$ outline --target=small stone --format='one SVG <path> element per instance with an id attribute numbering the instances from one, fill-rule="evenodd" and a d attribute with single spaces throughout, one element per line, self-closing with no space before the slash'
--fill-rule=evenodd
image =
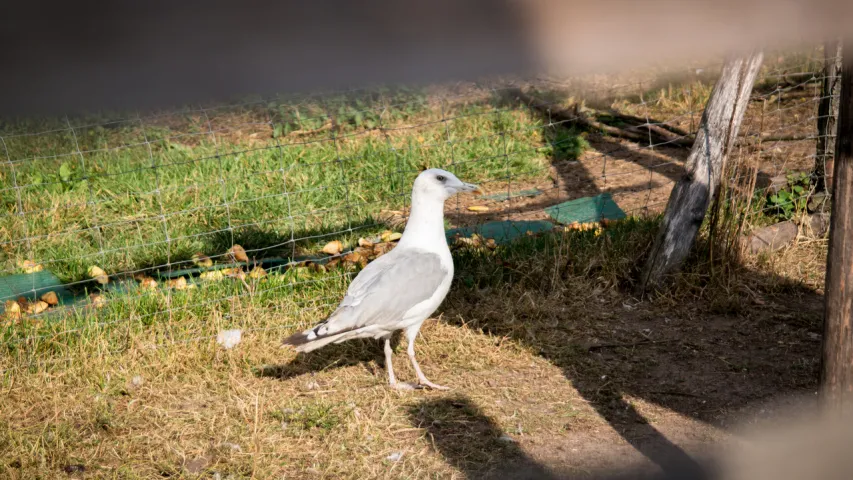
<path id="1" fill-rule="evenodd" d="M 224 442 L 219 446 L 223 449 L 231 451 L 231 452 L 240 453 L 242 452 L 242 448 L 237 444 L 228 442 Z"/>
<path id="2" fill-rule="evenodd" d="M 326 265 L 327 270 L 330 270 L 338 267 L 341 263 L 341 258 L 339 257 L 334 257 L 336 258 L 332 258 L 326 263 L 325 267 Z"/>
<path id="3" fill-rule="evenodd" d="M 396 244 L 391 242 L 381 242 L 383 243 L 378 243 L 374 245 L 373 250 L 373 255 L 376 257 L 386 254 L 394 248 Z"/>
<path id="4" fill-rule="evenodd" d="M 258 266 L 251 270 L 251 271 L 248 276 L 253 279 L 260 279 L 266 276 L 268 274 L 267 273 L 262 267 Z"/>
<path id="5" fill-rule="evenodd" d="M 65 473 L 70 475 L 80 473 L 84 473 L 86 470 L 85 466 L 81 464 L 68 464 L 63 467 L 63 470 Z"/>
<path id="6" fill-rule="evenodd" d="M 759 229 L 748 236 L 743 237 L 743 241 L 745 246 L 750 253 L 757 253 L 763 251 L 771 251 L 780 249 L 792 241 L 796 238 L 799 230 L 796 224 L 791 221 L 787 221 Z"/>
<path id="7" fill-rule="evenodd" d="M 154 278 L 147 276 L 139 276 L 140 286 L 141 289 L 149 290 L 153 290 L 157 288 L 157 282 Z"/>
<path id="8" fill-rule="evenodd" d="M 169 279 L 167 282 L 167 286 L 174 289 L 179 290 L 183 290 L 187 289 L 187 282 L 185 277 L 181 276 L 176 279 Z"/>
<path id="9" fill-rule="evenodd" d="M 202 253 L 198 252 L 192 256 L 193 263 L 199 267 L 207 268 L 213 266 L 213 261 L 207 256 Z"/>
<path id="10" fill-rule="evenodd" d="M 205 470 L 210 464 L 211 460 L 205 456 L 192 459 L 184 464 L 184 468 L 188 474 L 198 474 Z"/>
<path id="11" fill-rule="evenodd" d="M 216 339 L 217 343 L 226 349 L 230 349 L 234 347 L 241 342 L 241 336 L 242 332 L 238 329 L 233 329 L 231 330 L 226 330 L 219 332 Z"/>
<path id="12" fill-rule="evenodd" d="M 760 181 L 759 181 L 757 186 L 767 188 L 768 192 L 777 193 L 784 189 L 788 186 L 788 177 L 784 174 L 771 177 L 766 181 L 766 185 L 762 185 Z"/>
<path id="13" fill-rule="evenodd" d="M 130 384 L 135 387 L 140 387 L 144 382 L 143 376 L 137 375 L 131 378 Z"/>
<path id="14" fill-rule="evenodd" d="M 322 252 L 331 255 L 336 255 L 340 254 L 343 249 L 343 245 L 341 241 L 335 240 L 328 243 L 323 247 Z"/>
<path id="15" fill-rule="evenodd" d="M 54 306 L 58 304 L 59 300 L 57 295 L 54 291 L 49 291 L 44 294 L 39 298 L 50 306 Z"/>
<path id="16" fill-rule="evenodd" d="M 16 301 L 11 300 L 7 300 L 5 303 L 5 311 L 9 313 L 20 313 L 22 310 L 20 303 Z"/>
<path id="17" fill-rule="evenodd" d="M 819 192 L 812 195 L 809 199 L 807 203 L 807 210 L 811 213 L 816 213 L 825 214 L 829 212 L 830 208 L 830 203 L 831 197 L 825 192 Z"/>
<path id="18" fill-rule="evenodd" d="M 244 278 L 243 272 L 241 268 L 237 267 L 238 268 L 228 268 L 220 270 L 223 276 L 234 278 Z"/>
<path id="19" fill-rule="evenodd" d="M 102 285 L 109 283 L 109 278 L 105 271 L 99 267 L 94 265 L 89 267 L 88 271 L 88 275 Z"/>
<path id="20" fill-rule="evenodd" d="M 199 275 L 199 279 L 210 282 L 222 280 L 224 278 L 224 274 L 219 270 L 214 270 L 205 272 Z"/>
<path id="21" fill-rule="evenodd" d="M 242 246 L 234 244 L 227 254 L 227 255 L 230 260 L 234 262 L 248 262 L 249 260 L 247 254 L 245 250 Z"/>
<path id="22" fill-rule="evenodd" d="M 344 261 L 348 266 L 359 265 L 363 268 L 367 265 L 367 258 L 357 251 L 354 251 L 349 253 L 343 257 Z"/>
<path id="23" fill-rule="evenodd" d="M 819 238 L 824 236 L 828 232 L 830 224 L 830 217 L 828 214 L 818 213 L 813 215 L 809 218 L 808 223 L 810 229 L 813 236 Z"/>
<path id="24" fill-rule="evenodd" d="M 97 308 L 101 308 L 106 305 L 107 302 L 105 297 L 101 295 L 97 294 L 91 294 L 90 296 L 90 300 L 95 307 Z"/>
<path id="25" fill-rule="evenodd" d="M 387 460 L 394 462 L 398 462 L 402 458 L 403 454 L 403 452 L 395 452 L 386 457 Z"/>
<path id="26" fill-rule="evenodd" d="M 28 314 L 39 314 L 47 310 L 49 306 L 48 303 L 41 300 L 30 304 L 29 303 L 26 310 Z"/>
<path id="27" fill-rule="evenodd" d="M 31 260 L 25 260 L 18 265 L 24 272 L 29 274 L 39 272 L 43 270 L 43 266 Z"/>

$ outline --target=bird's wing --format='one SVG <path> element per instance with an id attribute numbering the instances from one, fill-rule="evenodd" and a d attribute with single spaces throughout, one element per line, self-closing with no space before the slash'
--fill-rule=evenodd
<path id="1" fill-rule="evenodd" d="M 403 319 L 406 312 L 418 304 L 432 297 L 449 272 L 442 266 L 440 258 L 437 254 L 420 250 L 405 250 L 393 251 L 375 260 L 357 275 L 349 287 L 346 295 L 338 308 L 327 321 L 313 329 L 318 338 L 353 330 L 366 326 L 386 326 L 390 329 L 395 329 L 395 324 Z"/>

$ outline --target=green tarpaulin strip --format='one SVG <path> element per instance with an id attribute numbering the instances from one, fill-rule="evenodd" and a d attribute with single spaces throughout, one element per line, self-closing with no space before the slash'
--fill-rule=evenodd
<path id="1" fill-rule="evenodd" d="M 165 270 L 156 272 L 155 275 L 160 279 L 171 279 L 183 276 L 194 276 L 207 271 L 220 270 L 230 268 L 243 267 L 247 267 L 251 268 L 255 266 L 260 266 L 266 270 L 286 265 L 292 261 L 286 258 L 270 258 L 254 261 L 256 262 L 244 262 L 224 264 L 216 264 L 211 267 L 204 267 L 190 268 L 178 270 Z M 307 256 L 305 260 L 310 260 Z"/>
<path id="2" fill-rule="evenodd" d="M 613 200 L 609 193 L 603 193 L 593 197 L 586 197 L 573 200 L 546 208 L 545 211 L 550 217 L 559 223 L 564 224 L 592 222 L 597 222 L 603 219 L 614 220 L 622 219 L 626 217 L 625 213 Z"/>
<path id="3" fill-rule="evenodd" d="M 545 221 L 497 221 L 475 226 L 453 229 L 446 232 L 448 241 L 452 242 L 455 236 L 469 237 L 475 233 L 479 234 L 486 238 L 494 239 L 496 243 L 501 244 L 510 242 L 520 237 L 526 236 L 528 231 L 533 234 L 552 230 L 554 226 L 551 222 Z"/>
<path id="4" fill-rule="evenodd" d="M 30 274 L 16 274 L 3 277 L 0 277 L 0 312 L 5 311 L 5 302 L 8 300 L 14 300 L 20 297 L 33 301 L 49 291 L 55 292 L 59 298 L 60 304 L 68 304 L 74 302 L 74 295 L 66 288 L 65 288 L 59 279 L 49 271 L 44 270 Z"/>
<path id="5" fill-rule="evenodd" d="M 67 306 L 79 302 L 87 301 L 86 288 L 76 288 L 77 296 L 49 271 L 42 271 L 31 274 L 16 274 L 0 278 L 0 314 L 5 310 L 4 301 L 24 297 L 31 301 L 50 291 L 56 292 L 61 304 Z M 474 232 L 486 238 L 494 239 L 496 243 L 503 244 L 524 236 L 552 230 L 555 224 L 547 221 L 497 221 L 475 226 L 448 230 L 445 235 L 450 243 L 457 234 L 469 238 Z M 193 277 L 205 271 L 249 265 L 245 263 L 236 263 L 232 264 L 220 264 L 206 268 L 193 268 L 178 270 L 157 272 L 152 275 L 162 280 L 187 276 L 191 282 Z M 250 265 L 259 265 L 268 270 L 284 267 L 288 264 L 309 261 L 317 263 L 325 263 L 331 258 L 327 256 L 307 256 L 294 259 L 282 258 L 270 258 L 257 261 Z M 115 293 L 127 293 L 138 288 L 137 282 L 129 278 L 111 278 L 110 283 L 105 286 L 99 286 L 92 281 L 92 288 L 88 291 L 102 290 Z"/>

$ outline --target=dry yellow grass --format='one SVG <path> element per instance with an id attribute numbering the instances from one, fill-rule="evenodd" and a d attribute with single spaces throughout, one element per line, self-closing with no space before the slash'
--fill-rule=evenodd
<path id="1" fill-rule="evenodd" d="M 208 340 L 154 350 L 139 348 L 119 356 L 98 358 L 81 356 L 62 366 L 13 376 L 3 391 L 3 456 L 21 468 L 3 467 L 14 478 L 54 475 L 71 465 L 84 465 L 89 478 L 149 478 L 203 470 L 209 476 L 214 471 L 258 478 L 306 475 L 329 478 L 368 478 L 400 475 L 420 477 L 452 472 L 408 412 L 427 401 L 462 394 L 478 405 L 506 431 L 521 429 L 527 434 L 559 433 L 564 425 L 543 421 L 542 414 L 557 413 L 570 418 L 584 408 L 582 402 L 573 406 L 571 386 L 558 369 L 511 343 L 440 323 L 432 323 L 419 344 L 423 367 L 454 386 L 456 392 L 445 395 L 422 391 L 403 393 L 387 389 L 378 347 L 372 352 L 361 344 L 333 348 L 307 362 L 289 366 L 295 355 L 278 347 L 280 335 L 275 332 L 247 333 L 239 347 L 227 352 Z M 401 355 L 397 367 L 402 378 L 414 375 Z M 385 458 L 399 451 L 404 455 L 398 463 Z M 535 384 L 511 382 L 521 376 Z M 523 408 L 536 398 L 536 410 Z M 151 340 L 143 337 L 132 340 L 140 345 Z"/>
<path id="2" fill-rule="evenodd" d="M 547 468 L 572 473 L 650 465 L 643 442 L 654 444 L 663 437 L 690 452 L 723 439 L 725 419 L 754 398 L 796 391 L 809 386 L 818 346 L 803 339 L 802 329 L 813 329 L 816 319 L 803 311 L 803 304 L 813 305 L 806 291 L 795 304 L 782 284 L 815 280 L 824 249 L 820 242 L 804 242 L 766 260 L 748 259 L 741 282 L 745 290 L 731 293 L 740 314 L 720 314 L 684 296 L 640 302 L 619 289 L 636 258 L 613 251 L 606 238 L 586 232 L 568 232 L 554 237 L 534 256 L 525 248 L 484 254 L 460 252 L 461 279 L 442 308 L 442 319 L 427 322 L 417 346 L 422 366 L 429 376 L 454 388 L 449 392 L 401 392 L 387 388 L 379 344 L 355 341 L 300 357 L 278 345 L 286 329 L 274 328 L 296 319 L 303 326 L 321 316 L 318 310 L 298 312 L 250 306 L 233 307 L 232 316 L 249 318 L 262 329 L 244 331 L 241 343 L 229 351 L 214 343 L 215 331 L 228 325 L 220 318 L 196 318 L 196 326 L 206 335 L 180 342 L 169 341 L 160 329 L 103 329 L 65 351 L 68 360 L 25 367 L 8 362 L 0 392 L 0 474 L 6 478 L 54 478 L 67 475 L 88 478 L 462 478 Z M 803 322 L 782 332 L 767 309 Z M 649 237 L 642 231 L 622 238 L 626 252 Z M 403 380 L 415 377 L 402 353 L 395 364 Z M 703 301 L 726 292 L 707 283 Z M 513 277 L 511 284 L 492 277 L 493 267 Z M 749 307 L 756 290 L 765 304 L 759 309 Z M 766 280 L 776 271 L 788 277 L 784 282 Z M 786 352 L 773 352 L 777 342 L 786 342 Z M 117 354 L 110 351 L 117 341 L 125 344 Z M 777 354 L 795 362 L 778 362 Z"/>

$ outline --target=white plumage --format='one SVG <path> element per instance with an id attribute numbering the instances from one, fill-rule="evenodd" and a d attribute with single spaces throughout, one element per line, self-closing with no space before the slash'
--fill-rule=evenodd
<path id="1" fill-rule="evenodd" d="M 453 276 L 453 262 L 444 231 L 444 201 L 458 193 L 477 190 L 477 186 L 462 182 L 451 173 L 438 169 L 429 169 L 421 173 L 415 180 L 412 192 L 411 211 L 403 235 L 393 250 L 367 265 L 354 279 L 339 307 L 325 321 L 311 329 L 293 335 L 284 340 L 285 344 L 294 346 L 297 351 L 308 352 L 332 343 L 338 343 L 355 338 L 383 338 L 387 369 L 391 386 L 398 388 L 412 388 L 411 385 L 398 383 L 394 375 L 391 356 L 390 338 L 395 331 L 404 330 L 408 341 L 407 353 L 417 374 L 419 385 L 439 389 L 447 388 L 430 382 L 424 375 L 416 361 L 413 344 L 422 324 L 439 306 L 448 292 Z"/>

